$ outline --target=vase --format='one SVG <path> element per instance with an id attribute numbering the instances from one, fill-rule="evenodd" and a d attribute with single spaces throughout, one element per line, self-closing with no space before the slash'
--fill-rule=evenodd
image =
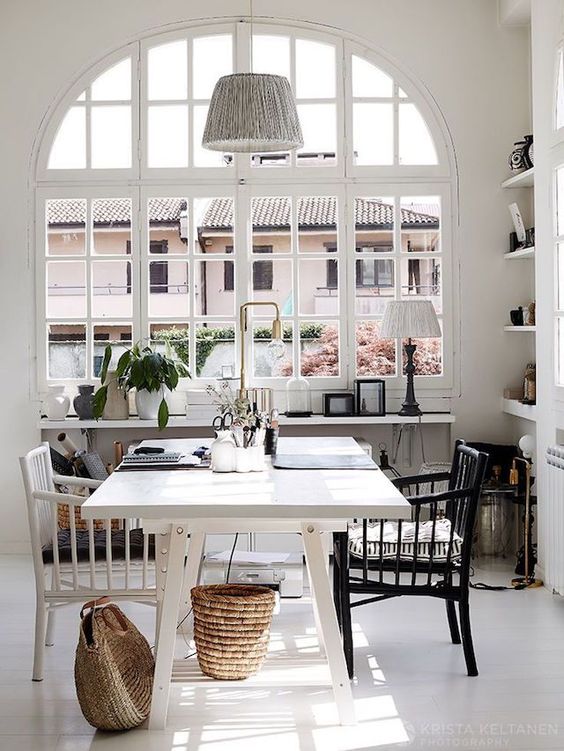
<path id="1" fill-rule="evenodd" d="M 64 385 L 52 385 L 48 387 L 48 393 L 43 405 L 44 412 L 49 420 L 63 420 L 67 417 L 70 407 L 70 398 L 64 392 Z"/>
<path id="2" fill-rule="evenodd" d="M 135 394 L 135 403 L 137 412 L 139 419 L 146 420 L 156 420 L 158 417 L 158 413 L 161 402 L 164 397 L 168 405 L 168 398 L 171 392 L 164 387 L 159 390 L 150 392 L 145 389 L 138 390 Z"/>
<path id="3" fill-rule="evenodd" d="M 78 385 L 79 394 L 73 399 L 73 405 L 76 413 L 80 420 L 89 420 L 93 419 L 93 405 L 92 401 L 95 386 L 88 384 Z"/>
<path id="4" fill-rule="evenodd" d="M 108 371 L 104 384 L 107 384 L 107 398 L 102 417 L 106 420 L 127 420 L 129 417 L 129 405 L 126 392 L 120 387 L 115 377 L 115 371 Z"/>

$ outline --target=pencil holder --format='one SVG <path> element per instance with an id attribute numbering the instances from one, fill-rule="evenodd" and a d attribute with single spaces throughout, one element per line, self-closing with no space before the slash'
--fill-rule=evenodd
<path id="1" fill-rule="evenodd" d="M 252 446 L 245 450 L 250 454 L 251 471 L 256 472 L 264 471 L 266 468 L 265 459 L 265 455 L 264 446 L 263 445 L 259 446 Z"/>
<path id="2" fill-rule="evenodd" d="M 234 449 L 235 453 L 235 471 L 239 473 L 247 473 L 253 471 L 252 452 L 252 447 L 250 448 L 237 447 Z"/>

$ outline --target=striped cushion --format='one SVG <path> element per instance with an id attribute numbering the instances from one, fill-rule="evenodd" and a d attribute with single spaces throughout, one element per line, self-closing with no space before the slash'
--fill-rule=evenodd
<path id="1" fill-rule="evenodd" d="M 432 522 L 426 522 L 420 523 L 417 545 L 417 560 L 429 560 L 432 552 L 433 561 L 443 561 L 447 559 L 450 543 L 450 523 L 446 518 L 436 521 L 434 541 L 431 541 L 432 529 Z M 382 545 L 382 559 L 396 559 L 398 552 L 398 522 L 385 522 L 383 538 L 381 541 L 381 524 L 377 523 L 367 525 L 367 559 L 380 559 L 380 549 Z M 411 522 L 403 522 L 401 545 L 399 557 L 403 560 L 413 560 L 415 551 L 414 530 L 415 525 Z M 349 553 L 356 558 L 363 558 L 364 550 L 362 524 L 354 524 L 349 527 Z M 459 558 L 462 550 L 462 539 L 455 531 L 452 540 L 451 560 Z"/>

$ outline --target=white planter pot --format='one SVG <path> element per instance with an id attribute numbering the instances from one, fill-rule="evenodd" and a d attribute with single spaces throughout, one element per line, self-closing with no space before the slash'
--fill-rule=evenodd
<path id="1" fill-rule="evenodd" d="M 145 420 L 156 420 L 158 417 L 158 411 L 163 395 L 169 405 L 170 389 L 164 388 L 155 392 L 150 392 L 144 389 L 135 392 L 135 402 L 137 413 L 139 418 Z"/>
<path id="2" fill-rule="evenodd" d="M 43 404 L 43 408 L 46 415 L 49 420 L 62 420 L 67 417 L 70 407 L 70 399 L 64 392 L 64 385 L 53 385 L 48 387 L 48 394 Z"/>

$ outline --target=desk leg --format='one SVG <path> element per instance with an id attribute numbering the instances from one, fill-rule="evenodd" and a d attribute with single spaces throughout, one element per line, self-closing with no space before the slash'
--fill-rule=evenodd
<path id="1" fill-rule="evenodd" d="M 188 552 L 186 565 L 184 575 L 184 582 L 182 592 L 181 608 L 186 612 L 190 611 L 191 605 L 191 589 L 198 584 L 199 580 L 206 536 L 201 530 L 191 531 L 188 546 Z"/>
<path id="2" fill-rule="evenodd" d="M 356 724 L 353 698 L 344 655 L 338 623 L 334 606 L 330 582 L 320 532 L 314 523 L 303 523 L 302 530 L 304 549 L 312 594 L 317 605 L 319 626 L 321 632 L 320 637 L 324 644 L 330 671 L 334 694 L 341 725 Z"/>
<path id="3" fill-rule="evenodd" d="M 321 655 L 326 655 L 326 650 L 323 638 L 323 632 L 322 632 L 318 606 L 312 590 L 312 601 L 316 630 L 318 637 L 320 652 Z M 327 533 L 323 532 L 321 535 L 321 540 L 326 570 L 329 572 L 329 547 L 333 533 Z"/>
<path id="4" fill-rule="evenodd" d="M 165 586 L 160 617 L 159 635 L 157 644 L 154 680 L 149 726 L 149 730 L 164 730 L 165 728 L 173 663 L 176 634 L 176 630 L 183 579 L 183 569 L 186 541 L 186 527 L 181 524 L 171 525 L 170 545 L 167 566 Z"/>

